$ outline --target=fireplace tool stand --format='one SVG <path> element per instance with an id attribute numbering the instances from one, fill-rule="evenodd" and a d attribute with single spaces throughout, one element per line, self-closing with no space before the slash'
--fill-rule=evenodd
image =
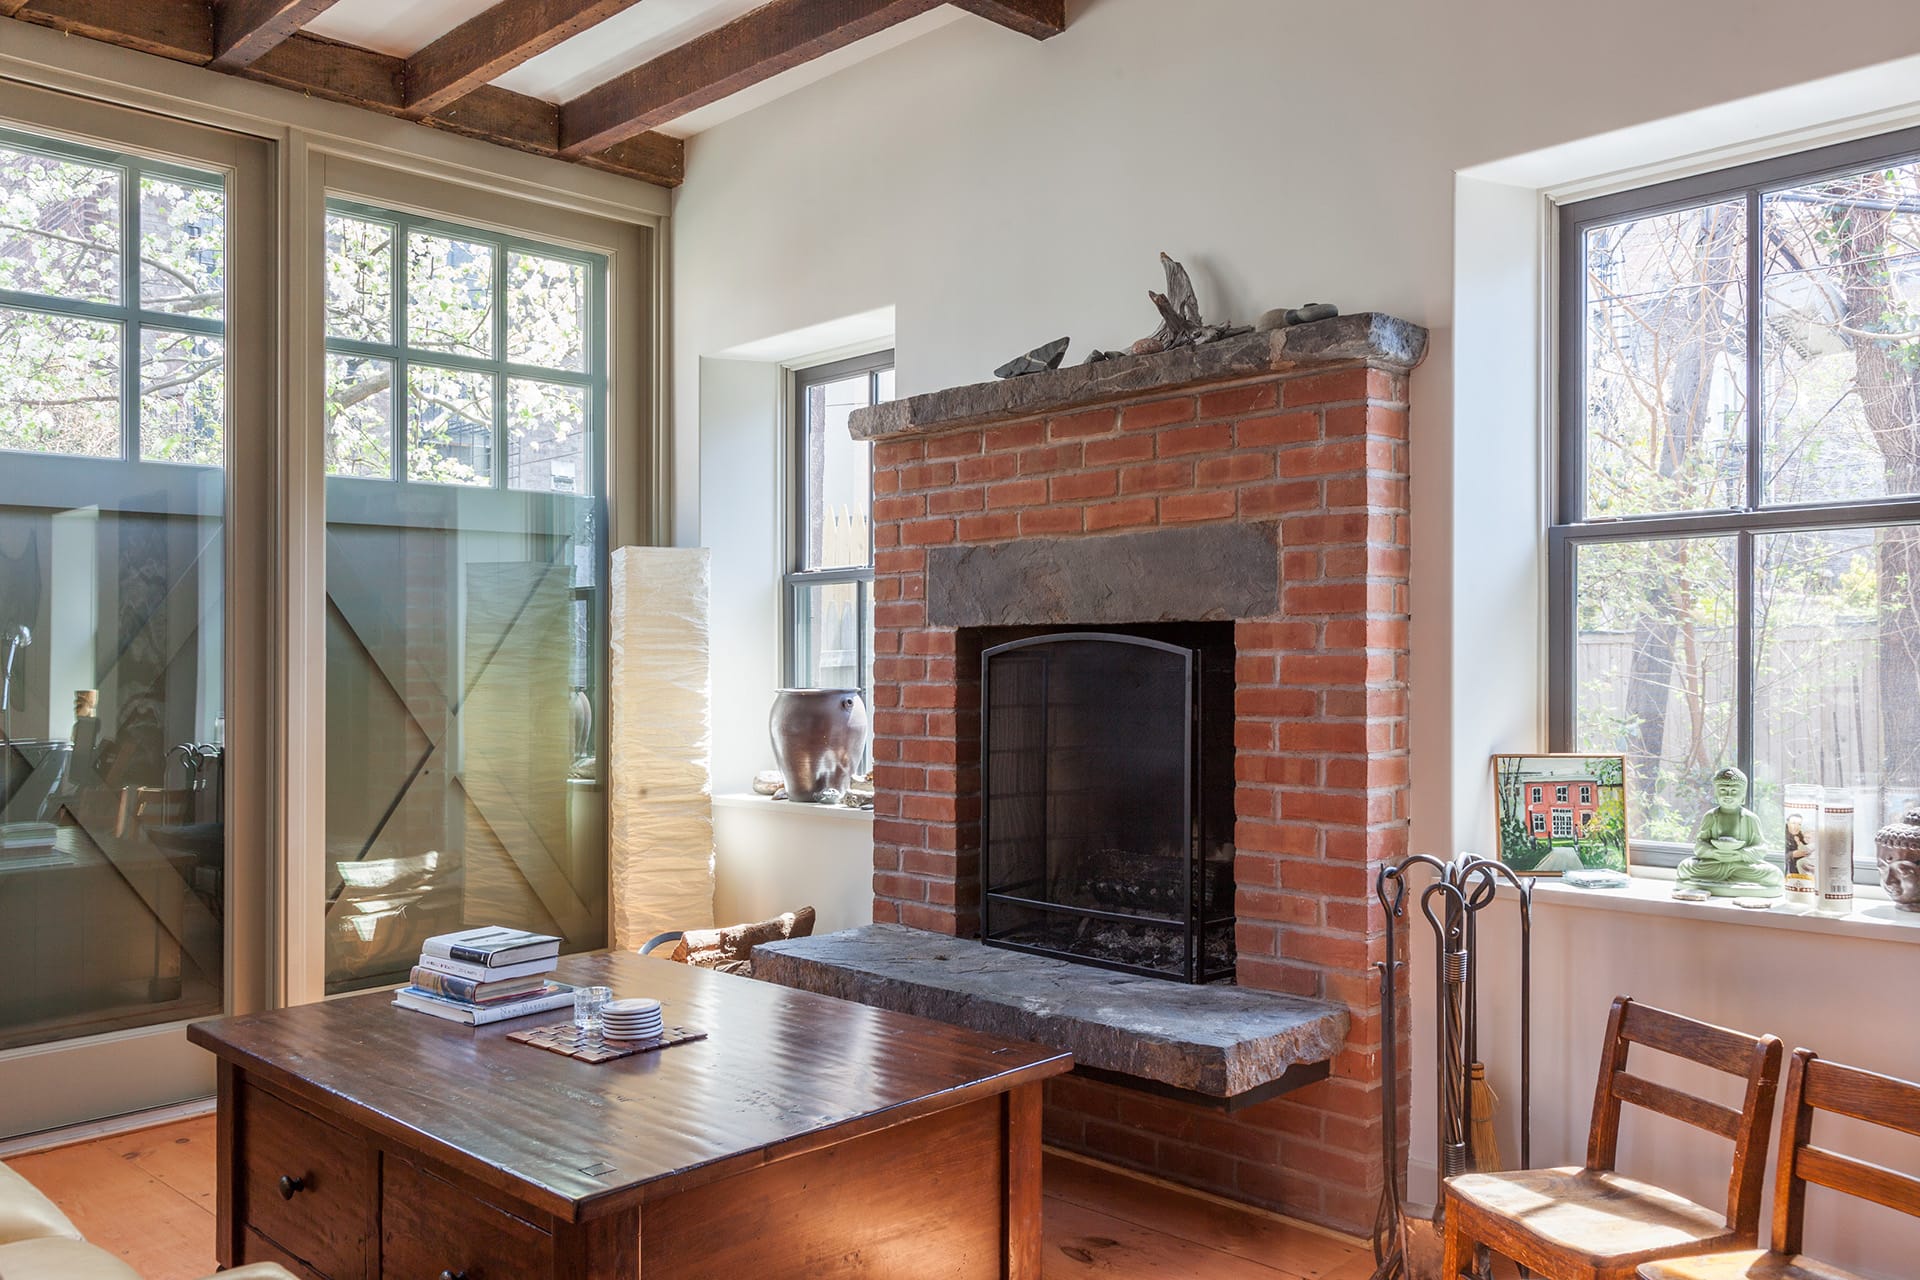
<path id="1" fill-rule="evenodd" d="M 1504 865 L 1469 854 L 1450 862 L 1421 853 L 1380 869 L 1375 892 L 1385 911 L 1386 959 L 1379 964 L 1382 1003 L 1383 1109 L 1382 1144 L 1385 1184 L 1372 1238 L 1376 1267 L 1372 1280 L 1425 1280 L 1438 1274 L 1437 1228 L 1444 1203 L 1428 1215 L 1406 1204 L 1398 1127 L 1399 998 L 1407 964 L 1400 957 L 1401 931 L 1411 928 L 1407 911 L 1415 869 L 1427 866 L 1433 877 L 1416 896 L 1434 939 L 1437 1115 L 1437 1149 L 1442 1179 L 1473 1170 L 1490 1153 L 1474 1151 L 1471 1072 L 1478 1063 L 1477 942 L 1480 913 L 1496 901 L 1502 881 L 1516 890 L 1520 947 L 1520 1169 L 1530 1163 L 1531 1042 L 1531 885 Z M 1487 1275 L 1484 1254 L 1475 1264 L 1479 1275 Z"/>

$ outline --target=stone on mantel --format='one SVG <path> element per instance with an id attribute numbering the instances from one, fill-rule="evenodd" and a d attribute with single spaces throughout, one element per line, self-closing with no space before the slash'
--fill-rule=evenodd
<path id="1" fill-rule="evenodd" d="M 1015 1039 L 1071 1050 L 1078 1064 L 1227 1100 L 1279 1080 L 1291 1067 L 1328 1062 L 1344 1043 L 1350 1018 L 1344 1008 L 1321 1001 L 1221 984 L 1197 986 L 1115 972 L 891 924 L 874 924 L 843 932 L 760 945 L 753 952 L 754 978 Z"/>
<path id="2" fill-rule="evenodd" d="M 1047 415 L 1198 384 L 1357 363 L 1404 372 L 1419 364 L 1427 352 L 1428 334 L 1424 328 L 1382 313 L 1362 313 L 1148 355 L 1130 356 L 938 391 L 856 410 L 849 421 L 853 438 L 870 440 L 923 435 L 987 423 Z"/>

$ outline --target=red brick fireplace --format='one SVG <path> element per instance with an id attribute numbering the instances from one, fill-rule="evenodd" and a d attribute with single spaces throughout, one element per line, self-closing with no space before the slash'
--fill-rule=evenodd
<path id="1" fill-rule="evenodd" d="M 1049 1142 L 1354 1232 L 1368 1228 L 1378 1199 L 1382 1077 L 1377 962 L 1384 958 L 1382 920 L 1371 889 L 1379 865 L 1407 853 L 1408 443 L 1407 374 L 1425 352 L 1425 333 L 1382 316 L 1355 316 L 1198 348 L 1049 373 L 883 405 L 856 417 L 855 431 L 875 440 L 875 919 L 966 937 L 978 933 L 980 891 L 979 653 L 984 626 L 1231 621 L 1234 641 L 1234 868 L 1238 984 L 1332 1001 L 1350 1010 L 1351 1031 L 1326 1080 L 1232 1114 L 1073 1076 L 1049 1084 L 1045 1126 Z M 1207 541 L 1183 573 L 1140 574 L 1076 595 L 1084 567 L 1026 584 L 970 619 L 938 575 L 981 568 L 964 553 L 1027 541 L 1098 559 L 1092 540 L 1230 525 L 1255 527 L 1273 559 L 1253 570 L 1278 582 L 1244 582 L 1249 562 L 1205 563 Z"/>

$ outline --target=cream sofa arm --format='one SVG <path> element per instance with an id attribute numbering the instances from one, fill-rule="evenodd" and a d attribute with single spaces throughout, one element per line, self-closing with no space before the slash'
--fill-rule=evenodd
<path id="1" fill-rule="evenodd" d="M 206 1280 L 297 1280 L 287 1270 L 275 1263 L 258 1263 L 219 1272 Z"/>

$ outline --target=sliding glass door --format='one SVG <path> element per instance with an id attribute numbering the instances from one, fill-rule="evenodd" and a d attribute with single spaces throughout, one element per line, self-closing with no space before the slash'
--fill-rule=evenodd
<path id="1" fill-rule="evenodd" d="M 604 598 L 607 558 L 607 260 L 604 255 L 359 201 L 333 199 L 326 208 L 325 468 L 326 532 L 325 992 L 404 982 L 426 936 L 474 924 L 505 924 L 561 935 L 571 951 L 603 946 L 607 935 L 605 810 L 600 761 L 605 711 Z"/>
<path id="2" fill-rule="evenodd" d="M 0 129 L 0 974 L 0 1135 L 172 1100 L 208 1073 L 185 1050 L 180 1024 L 261 998 L 260 807 L 244 792 L 261 784 L 257 704 L 261 653 L 236 653 L 237 622 L 255 615 L 263 573 L 256 547 L 236 555 L 236 537 L 259 498 L 271 325 L 253 314 L 254 333 L 235 341 L 234 278 L 258 269 L 261 181 L 263 152 L 224 135 L 182 130 L 168 140 L 203 164 L 56 134 L 26 122 Z M 100 110 L 97 122 L 138 142 L 154 125 Z M 253 917 L 240 937 L 229 925 L 242 894 Z M 49 104 L 20 97 L 0 101 L 34 111 Z M 102 1075 L 118 1084 L 67 1087 Z M 236 378 L 238 356 L 256 363 Z"/>

